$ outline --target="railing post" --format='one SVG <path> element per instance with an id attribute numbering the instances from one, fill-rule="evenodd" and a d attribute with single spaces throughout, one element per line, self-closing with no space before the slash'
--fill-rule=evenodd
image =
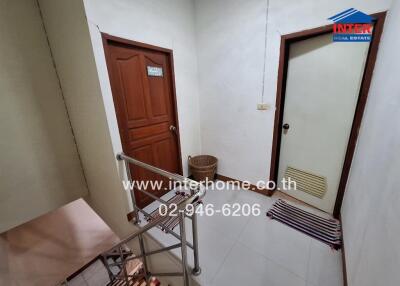
<path id="1" fill-rule="evenodd" d="M 130 190 L 131 199 L 133 207 L 134 218 L 132 219 L 134 220 L 133 223 L 137 225 L 140 223 L 139 214 L 137 207 L 135 194 L 135 190 L 133 187 L 132 190 Z M 130 166 L 128 161 L 124 160 L 124 165 L 126 170 L 127 176 L 127 180 L 128 178 L 130 185 L 132 182 L 132 178 L 130 170 Z"/>
<path id="2" fill-rule="evenodd" d="M 179 215 L 180 234 L 181 240 L 181 251 L 182 259 L 183 279 L 183 284 L 184 286 L 188 286 L 190 285 L 188 272 L 187 261 L 187 249 L 186 240 L 185 221 L 185 216 L 184 212 L 180 212 Z"/>
<path id="3" fill-rule="evenodd" d="M 127 274 L 126 263 L 123 255 L 122 246 L 119 246 L 118 250 L 119 252 L 120 257 L 123 269 L 124 279 L 124 280 L 127 286 L 128 284 L 129 286 L 128 272 Z"/>
<path id="4" fill-rule="evenodd" d="M 145 276 L 147 284 L 149 281 L 149 274 L 147 262 L 146 255 L 145 247 L 144 242 L 143 235 L 141 234 L 138 236 L 140 249 L 142 257 L 143 263 L 143 268 L 145 272 Z"/>
<path id="5" fill-rule="evenodd" d="M 101 260 L 105 267 L 109 276 L 110 281 L 113 281 L 114 275 L 113 275 L 107 260 L 104 254 L 102 255 L 101 256 Z"/>
<path id="6" fill-rule="evenodd" d="M 193 243 L 194 263 L 194 267 L 192 271 L 192 274 L 196 276 L 200 275 L 201 273 L 201 269 L 199 263 L 199 253 L 198 238 L 197 219 L 196 207 L 194 205 L 194 211 L 191 219 L 192 223 L 192 231 Z M 191 195 L 195 194 L 194 193 L 193 189 L 192 191 L 191 189 Z"/>

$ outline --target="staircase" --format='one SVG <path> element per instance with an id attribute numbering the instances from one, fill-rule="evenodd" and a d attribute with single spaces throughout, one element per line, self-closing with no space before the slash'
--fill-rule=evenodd
<path id="1" fill-rule="evenodd" d="M 129 181 L 131 180 L 129 163 L 157 174 L 180 182 L 180 188 L 173 199 L 165 201 L 144 190 L 136 189 L 132 190 L 131 195 L 134 217 L 133 222 L 138 226 L 138 230 L 113 246 L 64 281 L 60 285 L 99 286 L 162 286 L 157 277 L 174 276 L 182 277 L 184 286 L 190 286 L 190 274 L 198 276 L 201 272 L 199 262 L 197 224 L 196 208 L 205 194 L 205 189 L 202 184 L 179 175 L 171 173 L 122 154 L 118 154 L 117 159 L 124 162 Z M 171 250 L 181 248 L 181 272 L 158 273 L 150 271 L 147 260 L 150 256 Z M 179 243 L 149 251 L 145 248 L 144 235 L 153 227 L 159 227 L 166 233 L 178 239 Z M 164 205 L 176 204 L 176 208 L 167 208 L 164 216 L 158 215 L 158 210 L 148 213 L 136 205 L 135 196 L 136 191 L 142 192 Z M 193 242 L 188 242 L 186 238 L 185 219 L 191 219 Z M 187 260 L 187 247 L 193 250 L 194 268 L 189 271 Z M 134 239 L 138 239 L 140 250 L 140 254 L 135 254 L 128 246 Z M 93 283 L 77 276 L 85 277 L 88 273 L 97 278 Z M 147 224 L 140 226 L 139 213 L 144 217 Z M 179 234 L 172 230 L 179 225 Z M 192 211 L 187 213 L 189 204 Z"/>
<path id="2" fill-rule="evenodd" d="M 139 213 L 142 213 L 148 222 L 137 231 L 101 255 L 102 260 L 107 270 L 111 282 L 106 286 L 142 286 L 146 285 L 155 286 L 159 286 L 160 284 L 156 277 L 161 276 L 181 276 L 183 280 L 183 286 L 190 286 L 190 274 L 187 261 L 187 247 L 191 248 L 194 253 L 194 268 L 191 272 L 194 276 L 200 274 L 198 247 L 197 221 L 196 212 L 186 213 L 187 206 L 191 205 L 196 208 L 205 194 L 205 189 L 202 184 L 179 175 L 170 173 L 166 171 L 127 156 L 121 153 L 117 155 L 117 159 L 125 163 L 125 167 L 129 180 L 131 180 L 130 169 L 130 164 L 147 170 L 168 178 L 179 181 L 183 187 L 177 195 L 176 199 L 167 202 L 146 191 L 138 189 L 133 189 L 131 195 L 134 217 L 134 223 L 139 226 Z M 182 272 L 160 273 L 152 273 L 148 267 L 147 258 L 152 255 L 171 250 L 179 247 L 181 250 Z M 165 247 L 156 250 L 148 251 L 145 248 L 143 235 L 154 227 L 159 227 L 165 232 L 172 235 L 179 240 L 179 243 Z M 163 204 L 168 205 L 172 203 L 177 204 L 177 209 L 168 208 L 165 216 L 156 215 L 157 211 L 150 214 L 137 206 L 135 199 L 135 191 L 142 192 Z M 193 243 L 186 241 L 185 218 L 189 218 L 192 223 L 192 229 Z M 136 255 L 126 246 L 135 239 L 139 239 L 140 254 Z M 179 224 L 179 235 L 172 229 Z"/>

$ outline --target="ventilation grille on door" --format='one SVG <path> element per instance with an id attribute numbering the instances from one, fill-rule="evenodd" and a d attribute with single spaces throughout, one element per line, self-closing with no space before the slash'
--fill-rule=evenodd
<path id="1" fill-rule="evenodd" d="M 311 195 L 322 199 L 326 192 L 327 187 L 326 178 L 301 170 L 288 166 L 285 173 L 285 179 L 287 180 L 289 179 L 296 182 L 296 190 L 302 191 Z"/>

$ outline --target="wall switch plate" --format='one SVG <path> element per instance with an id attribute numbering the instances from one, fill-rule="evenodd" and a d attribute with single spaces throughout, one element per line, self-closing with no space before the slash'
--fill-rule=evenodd
<path id="1" fill-rule="evenodd" d="M 271 107 L 266 103 L 261 103 L 257 104 L 257 110 L 267 110 Z"/>

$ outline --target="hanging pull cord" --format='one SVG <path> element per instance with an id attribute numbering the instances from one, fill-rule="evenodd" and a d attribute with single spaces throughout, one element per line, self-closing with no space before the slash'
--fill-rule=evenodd
<path id="1" fill-rule="evenodd" d="M 269 9 L 269 1 L 271 0 L 267 0 L 266 14 L 265 23 L 265 28 L 264 55 L 263 70 L 262 85 L 261 98 L 261 102 L 264 103 L 265 84 L 266 68 L 267 47 L 267 43 L 268 27 Z"/>

